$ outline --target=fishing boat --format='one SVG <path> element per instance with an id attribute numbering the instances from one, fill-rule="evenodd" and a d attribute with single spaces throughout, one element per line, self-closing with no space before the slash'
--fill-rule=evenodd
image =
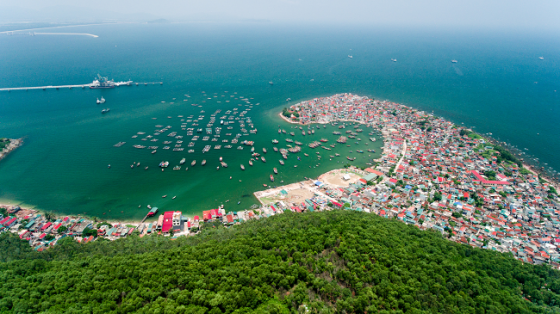
<path id="1" fill-rule="evenodd" d="M 302 135 L 305 136 L 306 135 L 305 131 L 302 131 Z"/>
<path id="2" fill-rule="evenodd" d="M 219 159 L 220 162 L 223 161 L 223 157 L 220 156 Z"/>
<path id="3" fill-rule="evenodd" d="M 275 174 L 278 174 L 278 171 L 276 167 L 274 167 L 273 170 Z"/>
<path id="4" fill-rule="evenodd" d="M 295 136 L 295 133 L 294 132 L 290 132 L 291 137 L 292 136 Z"/>
<path id="5" fill-rule="evenodd" d="M 186 162 L 186 158 L 182 158 L 180 161 L 180 165 L 182 165 Z"/>
<path id="6" fill-rule="evenodd" d="M 279 160 L 279 162 L 282 166 L 283 165 L 285 164 L 283 160 Z"/>
<path id="7" fill-rule="evenodd" d="M 277 139 L 273 139 L 272 142 L 274 144 L 278 144 L 279 141 Z"/>
<path id="8" fill-rule="evenodd" d="M 206 160 L 204 160 L 201 162 L 201 166 L 204 166 L 206 164 Z"/>
<path id="9" fill-rule="evenodd" d="M 146 165 L 145 170 L 148 170 L 148 166 L 147 167 Z"/>
<path id="10" fill-rule="evenodd" d="M 281 129 L 278 129 L 278 132 L 279 134 L 283 132 L 282 131 Z"/>
<path id="11" fill-rule="evenodd" d="M 177 196 L 174 196 L 172 199 L 174 200 Z"/>
<path id="12" fill-rule="evenodd" d="M 274 178 L 272 174 L 270 176 L 270 181 L 274 182 Z"/>
<path id="13" fill-rule="evenodd" d="M 222 167 L 227 168 L 228 167 L 227 163 L 226 163 L 222 161 L 221 163 Z"/>
<path id="14" fill-rule="evenodd" d="M 253 166 L 253 161 L 251 160 L 249 160 L 249 165 L 252 166 Z"/>
<path id="15" fill-rule="evenodd" d="M 261 160 L 264 162 L 266 162 L 266 158 L 265 160 L 264 156 L 261 156 Z"/>
<path id="16" fill-rule="evenodd" d="M 241 170 L 245 170 L 245 168 L 243 164 L 240 165 Z"/>
<path id="17" fill-rule="evenodd" d="M 369 137 L 370 141 L 375 142 L 376 140 L 376 138 L 375 137 L 371 137 L 370 139 Z"/>
<path id="18" fill-rule="evenodd" d="M 181 166 L 177 166 L 173 167 L 173 170 L 177 171 L 181 169 Z"/>
<path id="19" fill-rule="evenodd" d="M 100 100 L 99 97 L 96 102 L 97 104 L 101 104 L 105 103 L 106 100 L 105 100 L 102 96 Z"/>
<path id="20" fill-rule="evenodd" d="M 303 154 L 307 157 L 308 157 L 310 156 L 306 153 Z"/>
<path id="21" fill-rule="evenodd" d="M 162 198 L 166 198 L 167 196 L 168 195 L 163 195 Z"/>
<path id="22" fill-rule="evenodd" d="M 263 153 L 267 153 L 267 152 L 266 148 L 261 149 L 263 150 Z"/>
<path id="23" fill-rule="evenodd" d="M 169 166 L 169 162 L 167 161 L 162 161 L 159 165 L 159 167 L 164 168 L 168 167 Z"/>
<path id="24" fill-rule="evenodd" d="M 191 166 L 195 166 L 196 164 L 196 160 L 194 160 L 191 162 Z"/>
<path id="25" fill-rule="evenodd" d="M 273 150 L 276 152 L 278 152 L 278 148 L 277 147 L 273 147 Z"/>
<path id="26" fill-rule="evenodd" d="M 104 114 L 110 111 L 110 109 L 108 108 L 104 109 L 102 109 L 101 113 Z"/>

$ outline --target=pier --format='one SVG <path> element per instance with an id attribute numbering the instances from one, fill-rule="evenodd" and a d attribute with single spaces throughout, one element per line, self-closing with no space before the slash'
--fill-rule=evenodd
<path id="1" fill-rule="evenodd" d="M 23 87 L 0 88 L 0 91 L 4 91 L 11 92 L 9 91 L 34 90 L 38 90 L 57 89 L 55 90 L 64 89 L 80 88 L 83 89 L 88 88 L 94 85 L 93 83 L 89 83 L 91 84 L 69 85 L 52 86 L 52 85 L 47 86 Z M 125 82 L 116 82 L 114 87 L 125 86 L 131 86 L 135 84 L 137 86 L 142 85 L 146 86 L 147 85 L 163 85 L 163 82 L 139 82 L 127 81 Z"/>

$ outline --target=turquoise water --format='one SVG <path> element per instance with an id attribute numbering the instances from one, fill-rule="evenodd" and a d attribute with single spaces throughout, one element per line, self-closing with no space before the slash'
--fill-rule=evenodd
<path id="1" fill-rule="evenodd" d="M 300 100 L 346 92 L 387 99 L 430 111 L 483 133 L 492 132 L 493 136 L 516 145 L 556 169 L 560 169 L 558 132 L 560 79 L 559 61 L 560 41 L 556 34 L 528 34 L 387 30 L 316 28 L 298 28 L 281 25 L 218 25 L 173 24 L 169 25 L 106 25 L 63 30 L 97 34 L 100 38 L 61 36 L 0 36 L 0 87 L 7 87 L 88 83 L 98 73 L 120 80 L 163 81 L 164 85 L 119 87 L 113 90 L 59 90 L 0 93 L 0 137 L 25 137 L 25 145 L 0 163 L 0 200 L 25 203 L 43 209 L 67 213 L 84 213 L 101 217 L 133 219 L 144 216 L 146 204 L 193 214 L 225 203 L 228 210 L 246 208 L 257 202 L 250 194 L 262 188 L 275 166 L 281 171 L 274 184 L 295 182 L 341 166 L 343 159 L 329 160 L 328 156 L 337 152 L 358 157 L 356 165 L 364 165 L 379 154 L 349 154 L 346 150 L 378 148 L 380 142 L 366 144 L 369 130 L 365 130 L 360 145 L 340 146 L 331 152 L 319 149 L 323 158 L 309 157 L 298 162 L 292 153 L 284 168 L 278 164 L 279 155 L 272 152 L 271 139 L 276 138 L 285 146 L 277 131 L 278 124 L 287 131 L 290 126 L 276 116 L 290 97 L 293 104 Z M 205 142 L 198 141 L 195 154 L 159 150 L 157 154 L 131 148 L 131 144 L 149 144 L 131 139 L 137 131 L 154 132 L 156 124 L 173 125 L 172 131 L 180 131 L 180 116 L 197 115 L 205 109 L 206 120 L 219 107 L 224 112 L 239 103 L 216 103 L 226 92 L 253 98 L 253 107 L 249 114 L 259 132 L 248 139 L 256 141 L 257 150 L 268 148 L 267 163 L 257 162 L 253 168 L 248 167 L 249 149 L 212 151 L 204 155 L 199 154 Z M 198 160 L 198 165 L 188 171 L 158 171 L 157 164 L 164 159 L 176 165 L 182 157 Z M 328 136 L 331 144 L 336 137 L 329 127 L 312 139 Z M 219 156 L 223 156 L 231 167 L 216 171 Z M 105 105 L 95 105 L 95 99 L 102 95 L 108 100 Z M 297 139 L 307 144 L 312 140 L 295 131 Z M 110 107 L 111 113 L 101 116 L 99 107 Z M 132 161 L 141 162 L 142 168 L 130 169 Z M 220 96 L 208 101 L 201 93 Z M 127 141 L 124 147 L 113 148 L 118 141 Z M 199 165 L 203 158 L 209 160 L 205 168 Z M 241 162 L 248 168 L 244 173 L 238 168 Z M 204 108 L 192 107 L 190 103 L 199 103 Z M 184 93 L 192 96 L 186 103 Z M 315 151 L 304 148 L 311 156 Z"/>

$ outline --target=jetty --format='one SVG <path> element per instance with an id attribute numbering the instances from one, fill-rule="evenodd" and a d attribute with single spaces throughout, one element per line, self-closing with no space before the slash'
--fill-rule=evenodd
<path id="1" fill-rule="evenodd" d="M 72 88 L 82 89 L 89 88 L 96 85 L 93 82 L 88 84 L 66 85 L 60 85 L 56 86 L 52 85 L 43 86 L 23 87 L 16 87 L 0 88 L 0 91 L 5 91 L 9 92 L 14 91 L 43 90 L 47 90 L 52 89 L 58 90 L 63 89 L 74 89 Z M 150 85 L 163 85 L 163 82 L 141 82 L 125 81 L 120 82 L 115 82 L 114 85 L 115 87 L 124 86 L 132 86 L 134 83 L 136 86 L 143 85 L 145 86 Z"/>

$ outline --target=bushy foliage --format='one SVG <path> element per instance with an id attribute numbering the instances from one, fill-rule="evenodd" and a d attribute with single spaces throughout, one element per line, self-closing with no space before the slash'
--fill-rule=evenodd
<path id="1" fill-rule="evenodd" d="M 506 254 L 473 248 L 443 239 L 439 233 L 421 230 L 402 223 L 359 212 L 334 210 L 330 212 L 296 214 L 288 213 L 228 228 L 205 228 L 199 236 L 173 240 L 158 236 L 124 238 L 113 242 L 97 241 L 83 245 L 67 238 L 44 254 L 27 249 L 0 263 L 0 312 L 29 313 L 275 313 L 405 313 L 550 313 L 558 310 L 560 287 L 560 274 L 546 266 L 525 265 Z M 0 240 L 1 252 L 22 248 L 13 236 L 3 235 Z"/>

